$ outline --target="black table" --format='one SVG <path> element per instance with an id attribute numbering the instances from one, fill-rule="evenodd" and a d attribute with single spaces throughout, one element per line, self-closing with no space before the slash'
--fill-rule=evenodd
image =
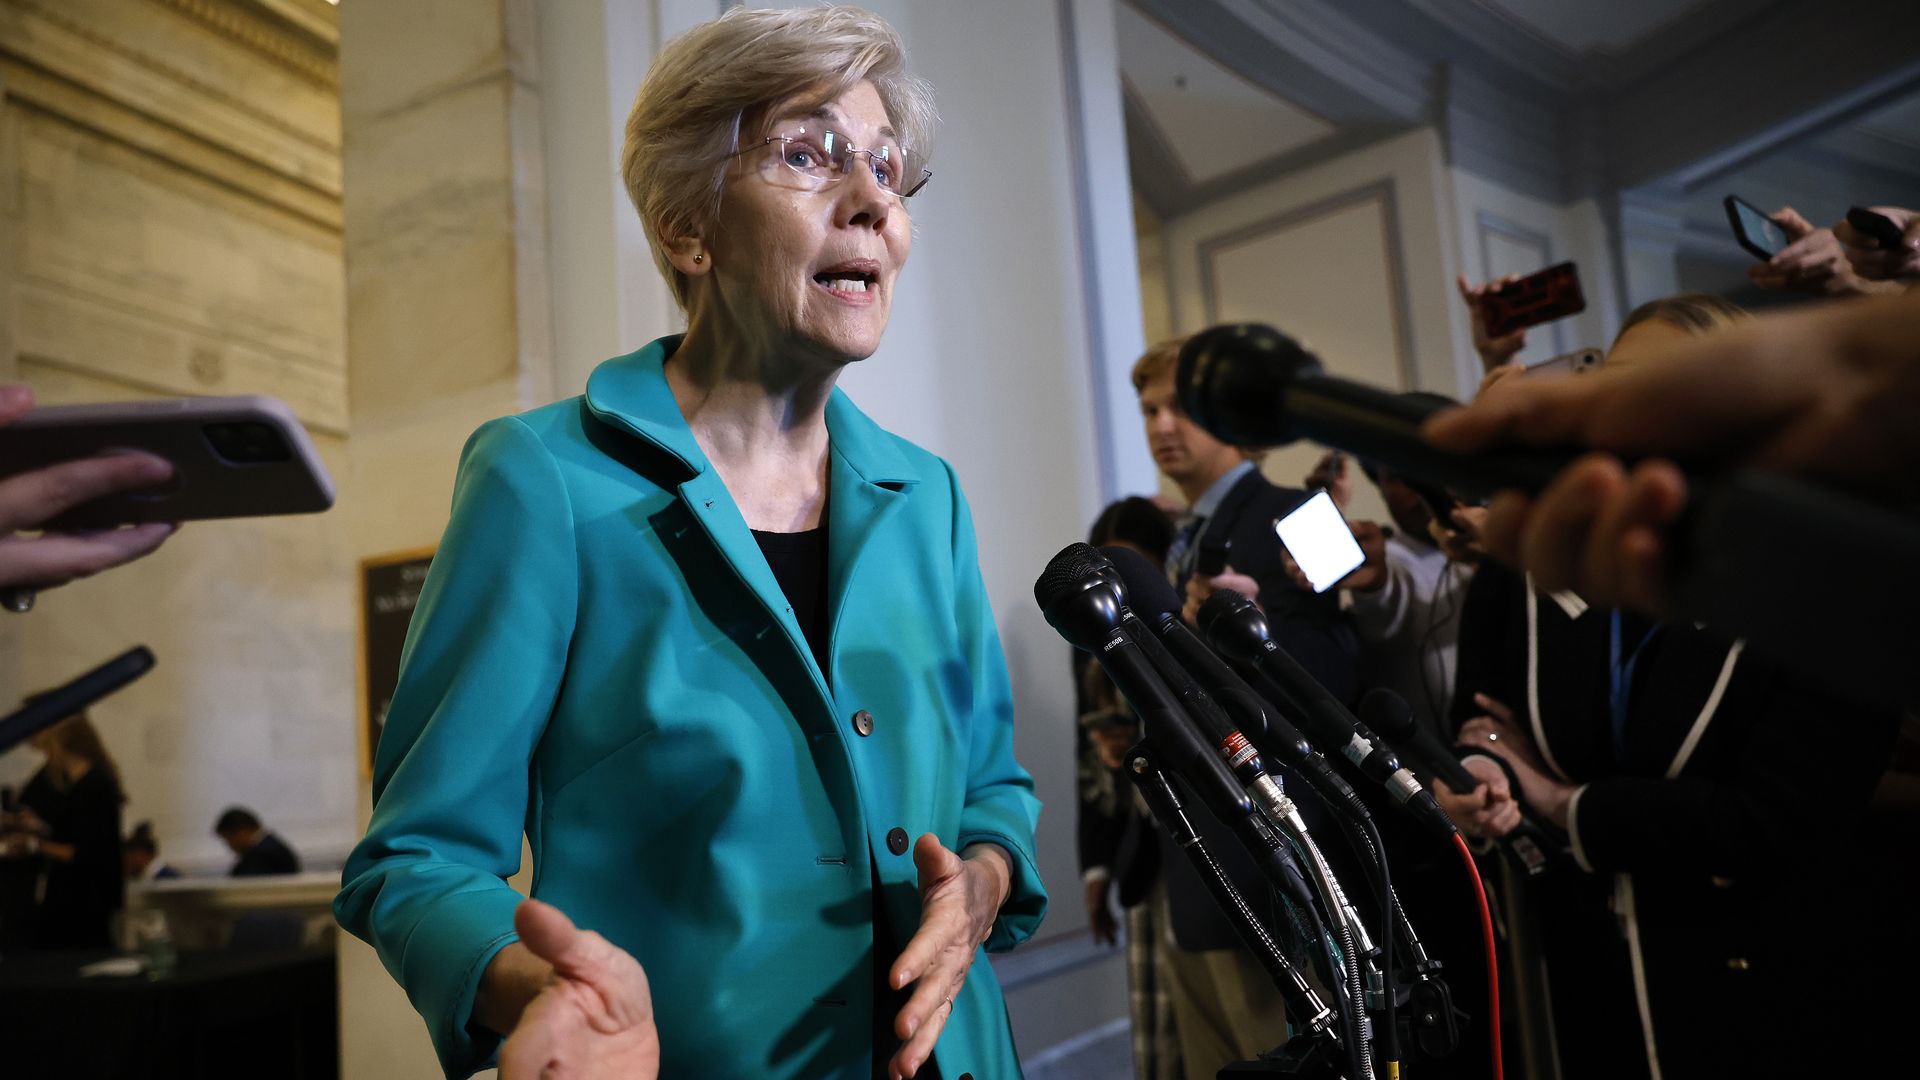
<path id="1" fill-rule="evenodd" d="M 78 975 L 80 967 L 114 954 L 97 951 L 12 953 L 0 958 L 0 1074 L 22 1080 L 53 1078 L 80 1080 L 170 1080 L 174 1078 L 273 1077 L 288 1080 L 338 1080 L 337 967 L 332 949 L 268 952 L 183 952 L 175 972 L 165 978 Z"/>

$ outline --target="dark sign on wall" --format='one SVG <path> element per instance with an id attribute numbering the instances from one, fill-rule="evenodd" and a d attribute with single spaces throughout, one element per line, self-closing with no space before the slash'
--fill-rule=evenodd
<path id="1" fill-rule="evenodd" d="M 373 759 L 399 675 L 400 661 L 411 617 L 433 556 L 432 548 L 373 557 L 361 561 L 360 737 L 362 774 L 371 777 Z"/>

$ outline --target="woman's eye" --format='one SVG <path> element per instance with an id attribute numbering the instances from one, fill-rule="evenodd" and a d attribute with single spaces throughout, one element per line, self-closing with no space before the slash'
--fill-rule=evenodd
<path id="1" fill-rule="evenodd" d="M 787 163 L 797 168 L 805 168 L 812 167 L 816 162 L 816 156 L 811 149 L 803 147 L 795 147 L 789 149 L 787 156 Z"/>
<path id="2" fill-rule="evenodd" d="M 878 182 L 881 186 L 889 189 L 893 187 L 895 179 L 894 172 L 890 164 L 882 161 L 875 161 L 873 165 L 873 171 Z"/>

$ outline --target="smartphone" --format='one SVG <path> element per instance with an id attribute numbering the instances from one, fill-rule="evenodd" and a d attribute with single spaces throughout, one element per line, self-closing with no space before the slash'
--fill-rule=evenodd
<path id="1" fill-rule="evenodd" d="M 1344 518 L 1325 489 L 1315 492 L 1291 512 L 1275 521 L 1274 528 L 1281 542 L 1314 587 L 1316 593 L 1324 592 L 1364 563 L 1365 556 Z"/>
<path id="2" fill-rule="evenodd" d="M 1547 359 L 1528 366 L 1524 374 L 1531 375 L 1584 374 L 1597 369 L 1603 358 L 1602 349 L 1587 347 Z"/>
<path id="3" fill-rule="evenodd" d="M 128 450 L 142 451 L 168 460 L 176 470 L 171 480 L 155 488 L 117 493 L 83 504 L 45 524 L 57 530 L 94 529 L 149 522 L 196 520 L 319 512 L 333 505 L 334 485 L 305 430 L 287 405 L 269 396 L 184 398 L 36 408 L 11 425 L 0 427 L 0 479 L 55 464 Z"/>
<path id="4" fill-rule="evenodd" d="M 1496 339 L 1525 328 L 1584 311 L 1585 304 L 1575 264 L 1570 261 L 1552 266 L 1483 295 L 1481 302 L 1488 335 Z"/>
<path id="5" fill-rule="evenodd" d="M 1736 240 L 1742 247 L 1761 261 L 1768 261 L 1790 243 L 1781 224 L 1752 204 L 1736 195 L 1728 194 L 1723 201 Z"/>
<path id="6" fill-rule="evenodd" d="M 1847 210 L 1846 221 L 1858 232 L 1873 239 L 1882 250 L 1897 250 L 1904 241 L 1903 232 L 1890 217 L 1867 208 L 1855 206 Z"/>

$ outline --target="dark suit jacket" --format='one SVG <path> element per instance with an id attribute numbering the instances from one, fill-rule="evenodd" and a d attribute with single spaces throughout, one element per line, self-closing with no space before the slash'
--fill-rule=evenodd
<path id="1" fill-rule="evenodd" d="M 242 855 L 232 869 L 231 876 L 238 877 L 295 874 L 301 871 L 300 860 L 293 850 L 272 833 L 265 833 L 254 846 Z"/>
<path id="2" fill-rule="evenodd" d="M 1273 640 L 1337 697 L 1351 705 L 1357 689 L 1358 641 L 1333 592 L 1317 595 L 1298 589 L 1287 576 L 1274 521 L 1297 507 L 1309 493 L 1274 485 L 1255 469 L 1235 484 L 1205 526 L 1197 543 L 1203 548 L 1224 540 L 1229 543 L 1228 564 L 1260 584 L 1257 599 L 1267 616 Z M 1168 894 L 1169 914 L 1176 942 L 1187 950 L 1241 948 L 1240 939 L 1213 901 L 1186 857 L 1162 830 L 1161 863 Z M 1278 910 L 1260 902 L 1271 893 L 1232 835 L 1203 809 L 1188 812 L 1207 849 L 1227 871 L 1247 900 L 1276 926 L 1285 925 Z M 1331 857 L 1340 846 L 1330 826 L 1322 827 L 1320 808 L 1304 782 L 1283 770 L 1283 784 L 1301 810 L 1312 833 Z M 1182 595 L 1187 582 L 1175 583 Z"/>
<path id="3" fill-rule="evenodd" d="M 1736 1036 L 1788 1002 L 1834 1004 L 1846 916 L 1830 883 L 1890 754 L 1898 717 L 1890 710 L 1847 700 L 1748 653 L 1712 628 L 1665 625 L 1647 642 L 1629 685 L 1622 754 L 1615 749 L 1609 705 L 1610 611 L 1594 608 L 1574 617 L 1510 573 L 1487 567 L 1475 579 L 1465 613 L 1454 723 L 1479 713 L 1470 696 L 1483 691 L 1513 707 L 1517 724 L 1531 728 L 1552 769 L 1584 788 L 1572 824 L 1582 868 L 1548 884 L 1542 914 L 1563 1064 L 1576 1064 L 1580 1047 L 1631 1047 L 1636 1071 L 1645 1069 L 1637 1017 L 1628 1031 L 1582 1032 L 1606 1001 L 1635 1002 L 1630 953 L 1637 938 L 1658 1057 L 1667 1076 L 1768 1075 L 1782 1064 L 1769 1040 Z M 1595 965 L 1590 929 L 1630 927 L 1630 936 L 1613 935 L 1612 977 Z M 1633 649 L 1647 623 L 1625 618 L 1622 649 Z M 1567 970 L 1567 949 L 1583 950 L 1576 972 Z"/>

